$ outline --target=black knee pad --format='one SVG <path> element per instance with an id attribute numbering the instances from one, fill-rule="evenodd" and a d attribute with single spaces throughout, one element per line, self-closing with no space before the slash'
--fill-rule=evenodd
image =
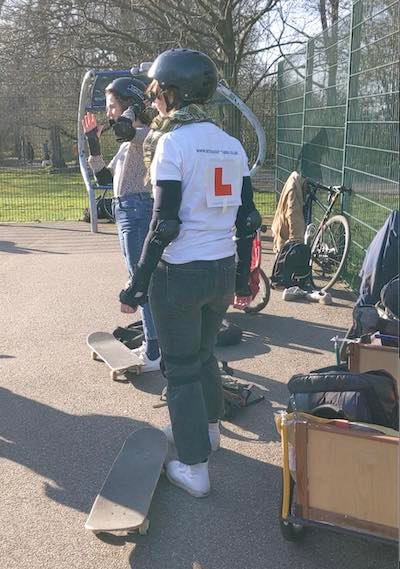
<path id="1" fill-rule="evenodd" d="M 178 386 L 185 385 L 201 381 L 201 375 L 198 363 L 199 361 L 199 357 L 198 353 L 192 354 L 185 356 L 177 356 L 163 353 L 163 375 L 167 378 L 168 382 L 171 386 Z M 191 369 L 192 365 L 196 364 L 195 369 Z"/>
<path id="2" fill-rule="evenodd" d="M 186 375 L 178 376 L 174 374 L 168 374 L 168 382 L 171 387 L 179 387 L 187 385 L 197 383 L 195 382 L 201 383 L 202 378 L 199 372 L 197 372 L 191 375 Z"/>

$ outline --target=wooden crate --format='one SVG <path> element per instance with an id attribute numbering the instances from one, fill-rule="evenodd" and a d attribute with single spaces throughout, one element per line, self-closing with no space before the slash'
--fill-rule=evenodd
<path id="1" fill-rule="evenodd" d="M 359 372 L 382 369 L 388 371 L 397 381 L 400 387 L 400 367 L 399 352 L 397 348 L 384 346 L 375 344 L 349 343 L 349 367 L 350 371 Z"/>
<path id="2" fill-rule="evenodd" d="M 398 453 L 399 437 L 372 432 L 347 422 L 341 426 L 301 421 L 295 425 L 296 482 L 296 514 L 307 521 L 325 523 L 341 528 L 396 541 L 399 534 L 399 521 L 398 506 L 399 494 Z"/>

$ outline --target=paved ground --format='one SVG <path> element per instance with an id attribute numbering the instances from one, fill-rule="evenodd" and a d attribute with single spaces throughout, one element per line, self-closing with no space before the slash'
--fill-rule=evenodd
<path id="1" fill-rule="evenodd" d="M 119 546 L 103 543 L 84 530 L 85 518 L 114 456 L 128 432 L 144 425 L 164 426 L 168 421 L 166 409 L 153 409 L 164 382 L 156 372 L 124 384 L 113 383 L 104 364 L 92 361 L 85 343 L 86 334 L 95 330 L 111 330 L 118 324 L 128 324 L 128 317 L 119 313 L 115 295 L 127 278 L 112 225 L 101 225 L 102 234 L 90 235 L 88 226 L 81 223 L 56 224 L 0 225 L 1 355 L 0 421 L 1 479 L 1 566 L 8 569 L 266 569 L 289 567 L 293 569 L 392 569 L 397 565 L 395 548 L 312 529 L 302 545 L 295 546 L 282 540 L 277 521 L 280 474 L 280 449 L 272 414 L 287 405 L 286 383 L 292 374 L 334 362 L 329 338 L 348 327 L 352 301 L 345 291 L 338 291 L 335 306 L 284 303 L 276 291 L 264 313 L 252 317 L 236 312 L 230 317 L 246 330 L 245 342 L 229 356 L 240 378 L 253 381 L 266 396 L 265 401 L 244 411 L 234 423 L 223 423 L 222 449 L 211 458 L 212 495 L 206 500 L 195 500 L 161 479 L 151 510 L 152 527 L 149 535 Z M 266 263 L 269 270 L 272 256 L 267 252 Z"/>

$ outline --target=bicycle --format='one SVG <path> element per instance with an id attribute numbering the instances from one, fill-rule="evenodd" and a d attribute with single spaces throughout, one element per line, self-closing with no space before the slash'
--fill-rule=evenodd
<path id="1" fill-rule="evenodd" d="M 252 301 L 244 310 L 245 312 L 252 314 L 260 312 L 269 302 L 271 288 L 270 281 L 261 267 L 262 252 L 261 239 L 261 233 L 267 230 L 266 226 L 262 225 L 260 229 L 258 229 L 253 239 L 252 246 L 252 256 L 251 260 L 249 286 L 251 291 Z"/>
<path id="2" fill-rule="evenodd" d="M 311 278 L 316 289 L 327 291 L 336 283 L 342 271 L 349 252 L 350 240 L 350 227 L 347 219 L 342 213 L 330 216 L 339 197 L 351 193 L 351 190 L 343 186 L 329 186 L 307 179 L 306 181 L 308 189 L 304 205 L 304 216 L 306 224 L 305 241 L 311 248 Z M 317 204 L 324 213 L 317 227 L 312 221 L 313 204 Z M 328 206 L 324 205 L 316 195 L 318 190 L 328 191 Z"/>

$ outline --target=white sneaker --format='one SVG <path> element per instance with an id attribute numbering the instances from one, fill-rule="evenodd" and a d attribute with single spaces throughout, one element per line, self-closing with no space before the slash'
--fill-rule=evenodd
<path id="1" fill-rule="evenodd" d="M 217 451 L 220 447 L 220 435 L 219 422 L 215 423 L 209 423 L 208 426 L 209 436 L 211 448 L 212 451 Z M 169 443 L 175 444 L 171 425 L 167 425 L 163 430 L 166 436 Z"/>
<path id="2" fill-rule="evenodd" d="M 307 294 L 307 292 L 301 289 L 301 288 L 297 286 L 292 286 L 294 287 L 285 288 L 282 294 L 282 299 L 286 301 L 295 301 L 305 297 Z"/>
<path id="3" fill-rule="evenodd" d="M 319 290 L 321 291 L 314 291 L 311 293 L 307 293 L 307 294 L 306 298 L 311 301 L 314 302 L 318 302 L 322 304 L 329 305 L 333 304 L 332 303 L 332 297 L 330 293 L 323 290 Z"/>
<path id="4" fill-rule="evenodd" d="M 142 368 L 141 373 L 156 371 L 160 370 L 160 368 L 161 356 L 160 356 L 155 360 L 150 360 L 146 354 L 147 353 L 143 350 L 141 354 L 137 354 L 139 358 L 142 362 Z"/>
<path id="5" fill-rule="evenodd" d="M 145 353 L 146 349 L 146 345 L 147 344 L 143 343 L 139 347 L 131 350 L 132 353 L 138 357 L 142 358 L 143 353 Z"/>
<path id="6" fill-rule="evenodd" d="M 166 468 L 166 473 L 170 482 L 175 485 L 186 491 L 193 496 L 199 498 L 206 497 L 210 491 L 210 483 L 208 469 L 208 461 L 206 462 L 193 465 L 187 465 L 177 460 L 170 461 Z"/>

